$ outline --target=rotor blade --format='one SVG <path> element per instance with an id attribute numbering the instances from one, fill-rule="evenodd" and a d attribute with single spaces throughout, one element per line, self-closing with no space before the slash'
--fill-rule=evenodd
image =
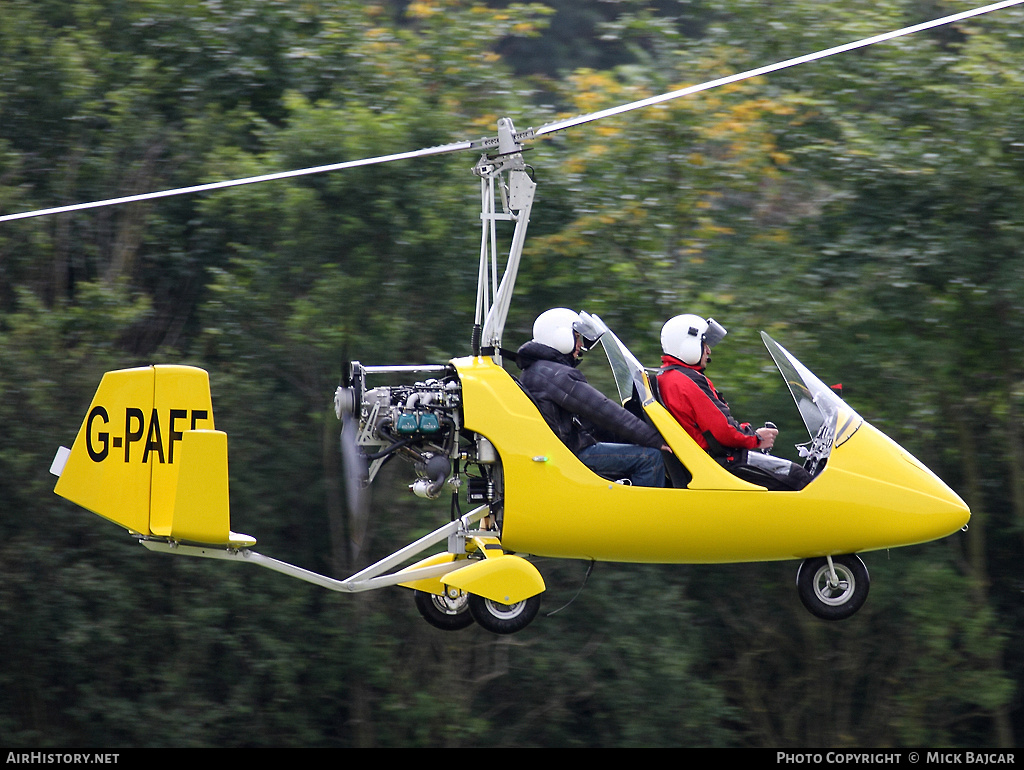
<path id="1" fill-rule="evenodd" d="M 517 140 L 535 138 L 579 125 L 676 99 L 691 94 L 778 71 L 838 54 L 1020 4 L 1023 0 L 1005 0 L 999 2 L 784 61 L 596 112 L 549 123 L 535 130 L 529 130 L 516 135 Z M 187 194 L 211 191 L 231 187 L 321 173 L 395 161 L 481 148 L 490 149 L 497 147 L 497 139 L 486 138 L 474 141 L 464 141 L 406 152 L 308 168 L 103 200 L 30 211 L 0 216 L 0 223 L 9 221 Z"/>
<path id="2" fill-rule="evenodd" d="M 534 130 L 534 135 L 538 137 L 590 122 L 669 101 L 691 94 L 778 71 L 917 32 L 933 28 L 1019 4 L 1024 0 L 1006 0 L 1000 2 L 860 40 L 736 74 L 589 114 L 550 123 Z"/>
<path id="3" fill-rule="evenodd" d="M 490 140 L 460 142 L 389 155 L 373 157 L 297 170 L 288 171 L 154 192 L 103 200 L 69 205 L 0 216 L 0 222 L 36 217 L 161 198 L 209 191 L 238 186 L 296 177 L 415 158 L 473 149 L 487 144 Z"/>

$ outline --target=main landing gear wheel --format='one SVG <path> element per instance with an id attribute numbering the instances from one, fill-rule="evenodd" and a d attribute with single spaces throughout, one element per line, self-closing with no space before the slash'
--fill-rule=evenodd
<path id="1" fill-rule="evenodd" d="M 469 594 L 468 601 L 470 611 L 473 617 L 480 626 L 489 631 L 499 634 L 511 634 L 519 631 L 526 627 L 535 617 L 540 607 L 540 596 L 537 595 L 512 604 L 504 604 L 473 594 Z"/>
<path id="2" fill-rule="evenodd" d="M 836 580 L 832 576 L 827 559 L 822 557 L 805 560 L 799 567 L 797 575 L 797 588 L 802 603 L 813 615 L 826 620 L 843 620 L 855 614 L 865 602 L 869 590 L 870 580 L 867 568 L 858 555 L 851 554 L 832 557 Z"/>
<path id="3" fill-rule="evenodd" d="M 430 624 L 437 628 L 450 631 L 463 629 L 473 624 L 474 619 L 469 610 L 468 596 L 465 592 L 449 589 L 450 593 L 443 595 L 439 595 L 417 590 L 415 592 L 415 604 L 422 617 Z"/>

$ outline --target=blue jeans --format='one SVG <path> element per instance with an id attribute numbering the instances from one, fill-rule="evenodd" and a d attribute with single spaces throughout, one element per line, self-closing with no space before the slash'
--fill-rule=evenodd
<path id="1" fill-rule="evenodd" d="M 637 445 L 601 442 L 583 449 L 578 456 L 585 465 L 599 475 L 615 480 L 628 478 L 633 486 L 663 487 L 665 480 L 665 467 L 660 450 Z"/>

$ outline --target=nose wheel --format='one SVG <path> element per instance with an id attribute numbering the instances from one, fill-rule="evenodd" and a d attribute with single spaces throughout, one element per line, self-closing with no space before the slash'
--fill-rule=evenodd
<path id="1" fill-rule="evenodd" d="M 850 617 L 859 610 L 867 598 L 870 582 L 868 571 L 860 557 L 854 554 L 806 559 L 800 566 L 797 573 L 797 588 L 802 603 L 813 615 L 826 620 L 842 620 Z"/>

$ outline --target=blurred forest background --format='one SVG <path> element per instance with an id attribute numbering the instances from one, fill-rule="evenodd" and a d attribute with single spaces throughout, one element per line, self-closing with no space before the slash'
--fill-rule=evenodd
<path id="1" fill-rule="evenodd" d="M 794 586 L 796 563 L 671 567 L 600 564 L 574 604 L 505 639 L 474 628 L 448 635 L 423 623 L 403 589 L 345 597 L 264 570 L 148 554 L 109 523 L 54 496 L 48 467 L 58 445 L 71 443 L 104 370 L 153 363 L 187 362 L 210 370 L 217 426 L 230 434 L 233 529 L 257 536 L 263 553 L 341 578 L 448 519 L 447 506 L 412 499 L 406 466 L 377 481 L 370 535 L 356 562 L 332 535 L 344 515 L 332 397 L 346 355 L 368 363 L 438 363 L 469 351 L 479 239 L 478 185 L 467 153 L 0 225 L 0 745 L 43 747 L 220 746 L 1012 746 L 1024 730 L 1024 604 L 1024 98 L 1024 8 L 1018 7 L 576 129 L 532 145 L 539 193 L 505 345 L 526 341 L 535 314 L 557 304 L 600 313 L 643 361 L 656 366 L 660 324 L 679 311 L 713 315 L 730 330 L 711 371 L 743 419 L 780 423 L 780 447 L 806 435 L 756 332 L 764 328 L 828 382 L 843 381 L 849 403 L 942 475 L 973 508 L 970 530 L 932 544 L 866 555 L 874 583 L 867 605 L 846 623 L 824 624 L 801 608 Z M 523 5 L 457 0 L 0 0 L 0 212 L 7 213 L 387 154 L 492 134 L 504 114 L 521 128 L 642 98 L 967 9 L 977 0 L 614 0 Z M 541 614 L 569 602 L 584 579 L 585 562 L 538 561 L 549 587 Z"/>

